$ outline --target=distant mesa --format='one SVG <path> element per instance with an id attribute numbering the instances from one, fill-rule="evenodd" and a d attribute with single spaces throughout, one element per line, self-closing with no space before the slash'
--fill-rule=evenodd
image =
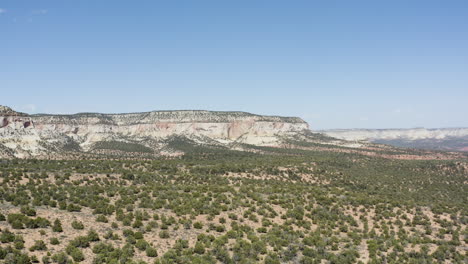
<path id="1" fill-rule="evenodd" d="M 199 144 L 213 144 L 230 148 L 235 144 L 249 144 L 259 146 L 281 146 L 282 138 L 309 130 L 309 125 L 299 117 L 289 117 L 258 115 L 246 112 L 226 111 L 189 110 L 171 111 L 156 111 L 137 113 L 109 114 L 93 113 L 81 113 L 68 115 L 40 114 L 28 115 L 24 113 L 17 112 L 6 106 L 0 106 L 0 158 L 2 149 L 15 157 L 35 157 L 53 153 L 58 154 L 69 151 L 76 151 L 84 153 L 118 152 L 137 150 L 149 153 L 148 149 L 152 149 L 156 153 L 169 153 L 167 139 L 174 137 L 183 137 Z"/>
<path id="2" fill-rule="evenodd" d="M 398 147 L 421 149 L 439 150 L 446 151 L 468 151 L 468 128 L 439 128 L 429 129 L 418 127 L 419 128 L 405 129 L 345 129 L 325 130 L 320 132 L 335 138 L 351 141 L 364 141 L 390 145 Z"/>

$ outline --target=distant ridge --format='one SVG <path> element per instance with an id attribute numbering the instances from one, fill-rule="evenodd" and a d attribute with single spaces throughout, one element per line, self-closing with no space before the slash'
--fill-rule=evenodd
<path id="1" fill-rule="evenodd" d="M 240 111 L 220 111 L 198 110 L 155 110 L 155 111 L 120 113 L 108 113 L 86 112 L 71 114 L 52 114 L 42 113 L 29 115 L 35 117 L 95 117 L 118 116 L 153 116 L 160 119 L 171 119 L 177 116 L 177 118 L 188 118 L 192 120 L 210 120 L 226 118 L 227 119 L 231 119 L 250 117 L 255 117 L 259 120 L 264 121 L 282 121 L 296 123 L 307 123 L 299 117 L 292 117 L 269 115 L 261 115 Z"/>
<path id="2" fill-rule="evenodd" d="M 325 130 L 317 131 L 329 136 L 345 140 L 356 141 L 366 141 L 376 143 L 388 144 L 399 147 L 429 149 L 451 151 L 468 151 L 468 128 L 458 127 L 460 128 L 423 128 L 401 129 L 339 129 Z"/>

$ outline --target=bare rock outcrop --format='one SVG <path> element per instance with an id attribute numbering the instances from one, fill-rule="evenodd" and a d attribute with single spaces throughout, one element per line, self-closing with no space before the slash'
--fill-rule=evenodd
<path id="1" fill-rule="evenodd" d="M 91 151 L 97 142 L 113 141 L 138 143 L 151 148 L 161 145 L 158 143 L 172 136 L 184 136 L 197 139 L 206 138 L 225 145 L 235 142 L 259 145 L 267 145 L 274 146 L 279 145 L 281 136 L 297 133 L 309 128 L 307 123 L 301 119 L 296 117 L 264 116 L 242 112 L 194 111 L 158 111 L 138 113 L 118 114 L 83 113 L 68 115 L 54 115 L 48 114 L 28 115 L 16 112 L 7 107 L 0 107 L 0 146 L 9 149 L 17 157 L 27 157 L 43 155 L 51 151 L 58 151 L 70 145 L 77 146 L 83 151 Z"/>

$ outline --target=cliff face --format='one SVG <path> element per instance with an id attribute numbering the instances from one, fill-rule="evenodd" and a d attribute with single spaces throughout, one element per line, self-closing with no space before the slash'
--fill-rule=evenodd
<path id="1" fill-rule="evenodd" d="M 267 145 L 274 146 L 278 144 L 281 136 L 296 133 L 308 128 L 308 124 L 299 118 L 291 117 L 264 116 L 241 112 L 187 111 L 160 111 L 140 113 L 120 114 L 110 114 L 84 113 L 72 115 L 26 115 L 15 112 L 9 109 L 0 112 L 0 145 L 4 153 L 8 152 L 17 157 L 37 156 L 53 149 L 57 150 L 72 143 L 83 151 L 90 151 L 97 142 L 108 141 L 137 142 L 145 146 L 156 148 L 160 142 L 172 136 L 184 136 L 201 140 L 208 139 L 224 145 L 235 142 L 245 143 L 257 145 Z"/>

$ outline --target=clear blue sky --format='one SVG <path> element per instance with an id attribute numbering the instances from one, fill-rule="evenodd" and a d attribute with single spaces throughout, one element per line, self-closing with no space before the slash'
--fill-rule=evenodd
<path id="1" fill-rule="evenodd" d="M 183 109 L 237 110 L 262 114 L 299 116 L 308 121 L 312 129 L 341 128 L 442 127 L 468 127 L 468 1 L 395 0 L 389 1 L 300 1 L 212 0 L 175 1 L 59 0 L 53 1 L 1 0 L 0 5 L 0 103 L 28 113 L 122 112 Z"/>

